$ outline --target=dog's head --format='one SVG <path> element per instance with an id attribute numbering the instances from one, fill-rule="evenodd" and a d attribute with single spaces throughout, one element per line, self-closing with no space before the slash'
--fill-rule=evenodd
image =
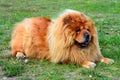
<path id="1" fill-rule="evenodd" d="M 62 16 L 63 20 L 62 18 L 63 22 L 63 32 L 66 38 L 66 40 L 65 38 L 66 43 L 71 44 L 75 44 L 81 47 L 85 47 L 89 45 L 90 42 L 92 42 L 92 39 L 95 31 L 93 22 L 86 16 L 82 13 L 75 11 L 70 11 L 72 12 L 67 12 L 63 15 Z"/>

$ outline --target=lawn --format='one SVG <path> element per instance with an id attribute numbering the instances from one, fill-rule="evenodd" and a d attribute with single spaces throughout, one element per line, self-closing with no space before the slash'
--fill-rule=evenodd
<path id="1" fill-rule="evenodd" d="M 120 80 L 120 1 L 118 0 L 0 0 L 0 80 Z M 59 13 L 60 12 L 64 10 L 65 9 L 74 9 L 83 12 L 87 15 L 94 21 L 97 28 L 99 39 L 101 51 L 104 56 L 107 57 L 114 59 L 115 63 L 111 65 L 107 65 L 102 63 L 97 63 L 97 66 L 93 69 L 86 69 L 81 67 L 81 66 L 62 64 L 56 64 L 43 60 L 39 60 L 31 59 L 30 58 L 28 63 L 25 63 L 24 60 L 19 60 L 14 57 L 13 58 L 10 54 L 10 48 L 9 43 L 10 45 L 11 34 L 15 23 L 20 21 L 27 17 L 44 16 L 51 18 L 55 18 Z"/>

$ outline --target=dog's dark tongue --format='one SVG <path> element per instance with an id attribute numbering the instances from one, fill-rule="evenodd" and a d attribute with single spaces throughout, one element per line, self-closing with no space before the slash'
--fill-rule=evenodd
<path id="1" fill-rule="evenodd" d="M 88 46 L 89 42 L 85 42 L 84 43 L 80 43 L 78 44 L 82 47 L 84 47 Z"/>
<path id="2" fill-rule="evenodd" d="M 89 43 L 90 42 L 86 42 L 80 43 L 76 41 L 77 42 L 75 42 L 77 46 L 82 47 L 87 47 Z"/>

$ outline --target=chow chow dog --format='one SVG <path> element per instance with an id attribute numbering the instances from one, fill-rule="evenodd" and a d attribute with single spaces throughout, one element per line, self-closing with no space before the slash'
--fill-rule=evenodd
<path id="1" fill-rule="evenodd" d="M 78 11 L 72 10 L 66 10 L 61 14 L 54 20 L 52 20 L 48 18 L 43 17 L 39 17 L 27 18 L 20 22 L 16 24 L 12 35 L 11 46 L 12 52 L 10 53 L 14 56 L 19 57 L 24 57 L 49 60 L 50 61 L 56 63 L 63 63 L 80 65 L 86 68 L 93 68 L 96 66 L 96 62 L 103 62 L 107 64 L 110 64 L 114 62 L 112 59 L 107 58 L 103 57 L 103 56 L 100 51 L 99 45 L 97 32 L 94 24 L 92 20 L 84 14 Z"/>

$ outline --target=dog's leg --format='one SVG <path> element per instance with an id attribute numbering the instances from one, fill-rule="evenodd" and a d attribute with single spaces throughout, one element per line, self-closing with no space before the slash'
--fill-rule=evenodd
<path id="1" fill-rule="evenodd" d="M 17 52 L 16 56 L 18 59 L 25 58 L 26 57 L 24 53 L 22 52 Z"/>
<path id="2" fill-rule="evenodd" d="M 88 61 L 84 61 L 81 65 L 86 68 L 94 68 L 96 65 L 94 62 Z"/>
<path id="3" fill-rule="evenodd" d="M 112 59 L 107 58 L 103 57 L 101 59 L 100 57 L 100 62 L 104 62 L 106 64 L 113 64 L 114 62 L 114 60 Z"/>

